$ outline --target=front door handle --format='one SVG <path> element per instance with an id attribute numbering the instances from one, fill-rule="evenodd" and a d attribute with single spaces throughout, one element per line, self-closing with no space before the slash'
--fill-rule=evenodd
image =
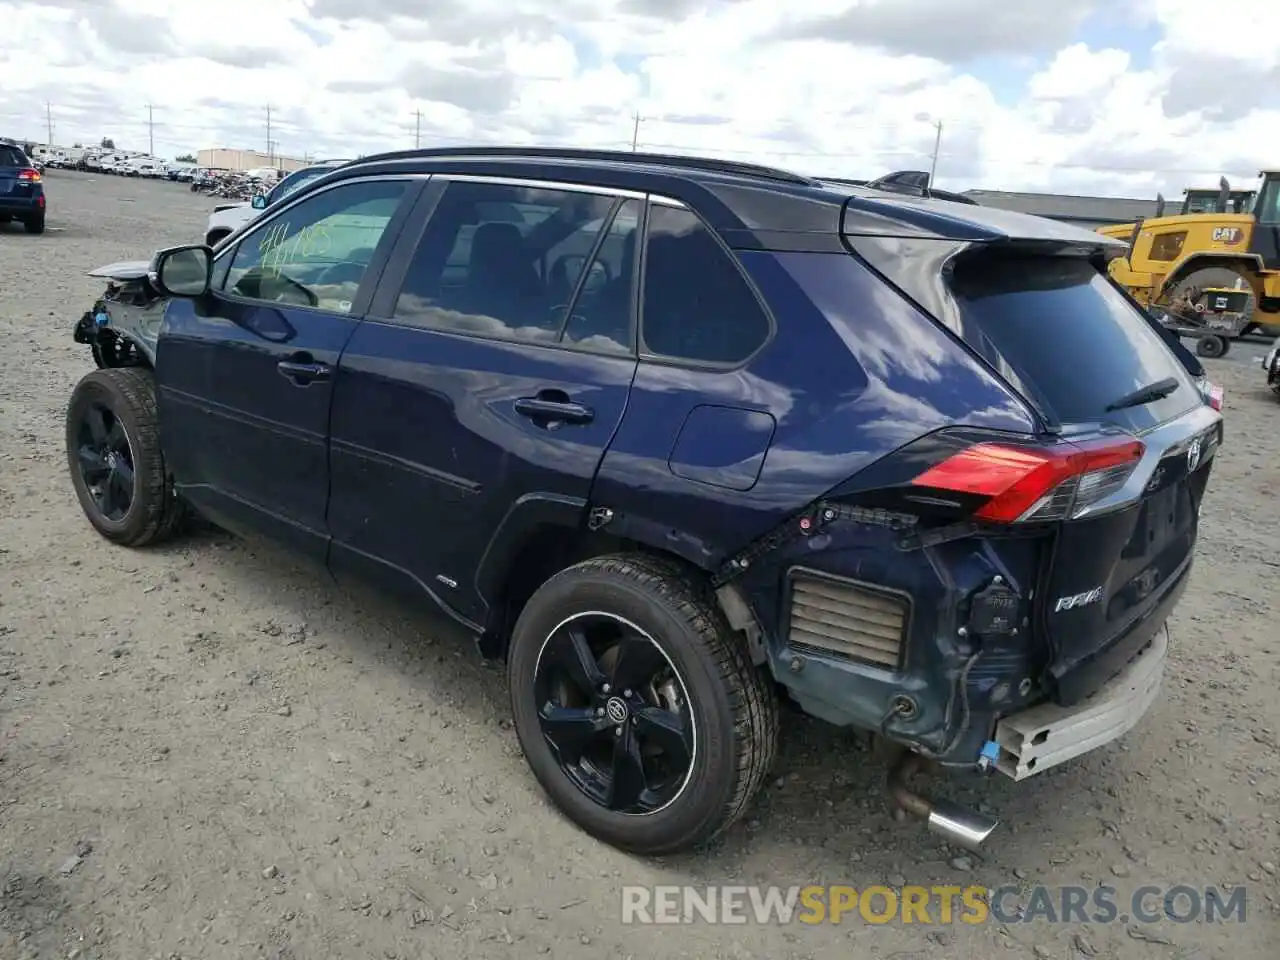
<path id="1" fill-rule="evenodd" d="M 570 401 L 554 400 L 537 397 L 518 398 L 514 404 L 515 411 L 522 416 L 546 423 L 558 423 L 583 424 L 590 423 L 594 417 L 594 411 L 581 404 Z"/>
<path id="2" fill-rule="evenodd" d="M 280 374 L 297 386 L 306 386 L 313 382 L 329 380 L 333 369 L 326 364 L 314 362 L 306 362 L 285 360 L 278 363 L 277 368 Z"/>

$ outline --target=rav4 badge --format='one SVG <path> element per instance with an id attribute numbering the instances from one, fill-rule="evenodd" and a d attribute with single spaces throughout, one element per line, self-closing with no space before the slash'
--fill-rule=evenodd
<path id="1" fill-rule="evenodd" d="M 1101 600 L 1104 593 L 1104 588 L 1100 586 L 1088 591 L 1059 598 L 1056 602 L 1054 609 L 1055 613 L 1078 608 L 1092 604 Z"/>

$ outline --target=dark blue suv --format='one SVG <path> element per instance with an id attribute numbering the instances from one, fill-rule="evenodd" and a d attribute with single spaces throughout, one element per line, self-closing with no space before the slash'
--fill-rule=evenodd
<path id="1" fill-rule="evenodd" d="M 33 164 L 22 148 L 15 142 L 6 138 L 0 138 L 0 227 L 15 219 L 22 222 L 27 232 L 37 234 L 44 233 L 46 214 L 46 200 L 42 174 Z"/>
<path id="2" fill-rule="evenodd" d="M 516 731 L 535 776 L 557 805 L 591 834 L 632 851 L 667 853 L 713 838 L 739 816 L 771 767 L 783 702 L 831 723 L 865 730 L 892 744 L 891 801 L 959 844 L 980 844 L 996 821 L 913 792 L 908 778 L 922 765 L 1027 778 L 1114 739 L 1135 725 L 1158 694 L 1169 643 L 1165 622 L 1188 582 L 1200 506 L 1223 427 L 1179 351 L 1105 273 L 1114 241 L 1051 221 L 867 185 L 827 183 L 772 168 L 684 157 L 527 148 L 460 148 L 365 157 L 312 181 L 220 247 L 171 247 L 148 262 L 103 267 L 109 288 L 76 327 L 101 365 L 76 387 L 67 415 L 67 451 L 74 486 L 89 520 L 109 540 L 139 547 L 175 533 L 192 510 L 228 530 L 274 539 L 326 564 L 336 577 L 367 577 L 430 602 L 507 663 Z"/>

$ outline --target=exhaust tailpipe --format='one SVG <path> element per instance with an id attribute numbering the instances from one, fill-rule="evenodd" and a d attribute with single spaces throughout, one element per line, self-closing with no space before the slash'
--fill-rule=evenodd
<path id="1" fill-rule="evenodd" d="M 999 820 L 944 800 L 931 800 L 911 791 L 907 782 L 920 769 L 921 759 L 918 754 L 906 753 L 892 769 L 888 781 L 888 790 L 895 808 L 924 821 L 930 831 L 961 847 L 977 851 L 999 824 Z"/>

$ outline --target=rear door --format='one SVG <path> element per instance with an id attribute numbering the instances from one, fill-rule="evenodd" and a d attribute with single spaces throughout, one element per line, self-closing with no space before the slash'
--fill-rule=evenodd
<path id="1" fill-rule="evenodd" d="M 423 223 L 396 251 L 365 322 L 355 331 L 338 367 L 331 431 L 330 563 L 335 572 L 360 569 L 394 585 L 436 596 L 446 608 L 473 622 L 482 622 L 491 598 L 476 580 L 481 561 L 494 543 L 550 511 L 576 518 L 584 512 L 597 468 L 624 413 L 636 366 L 632 329 L 634 241 L 642 207 L 641 198 L 569 184 L 534 185 L 491 178 L 436 178 L 424 193 L 417 216 Z"/>
<path id="2" fill-rule="evenodd" d="M 228 527 L 277 539 L 323 562 L 327 548 L 326 511 L 329 487 L 327 438 L 334 376 L 344 346 L 358 325 L 403 215 L 398 213 L 421 186 L 421 179 L 388 177 L 346 181 L 304 197 L 268 217 L 216 258 L 213 293 L 204 301 L 177 300 L 170 305 L 156 355 L 163 443 L 178 489 L 198 507 Z"/>

